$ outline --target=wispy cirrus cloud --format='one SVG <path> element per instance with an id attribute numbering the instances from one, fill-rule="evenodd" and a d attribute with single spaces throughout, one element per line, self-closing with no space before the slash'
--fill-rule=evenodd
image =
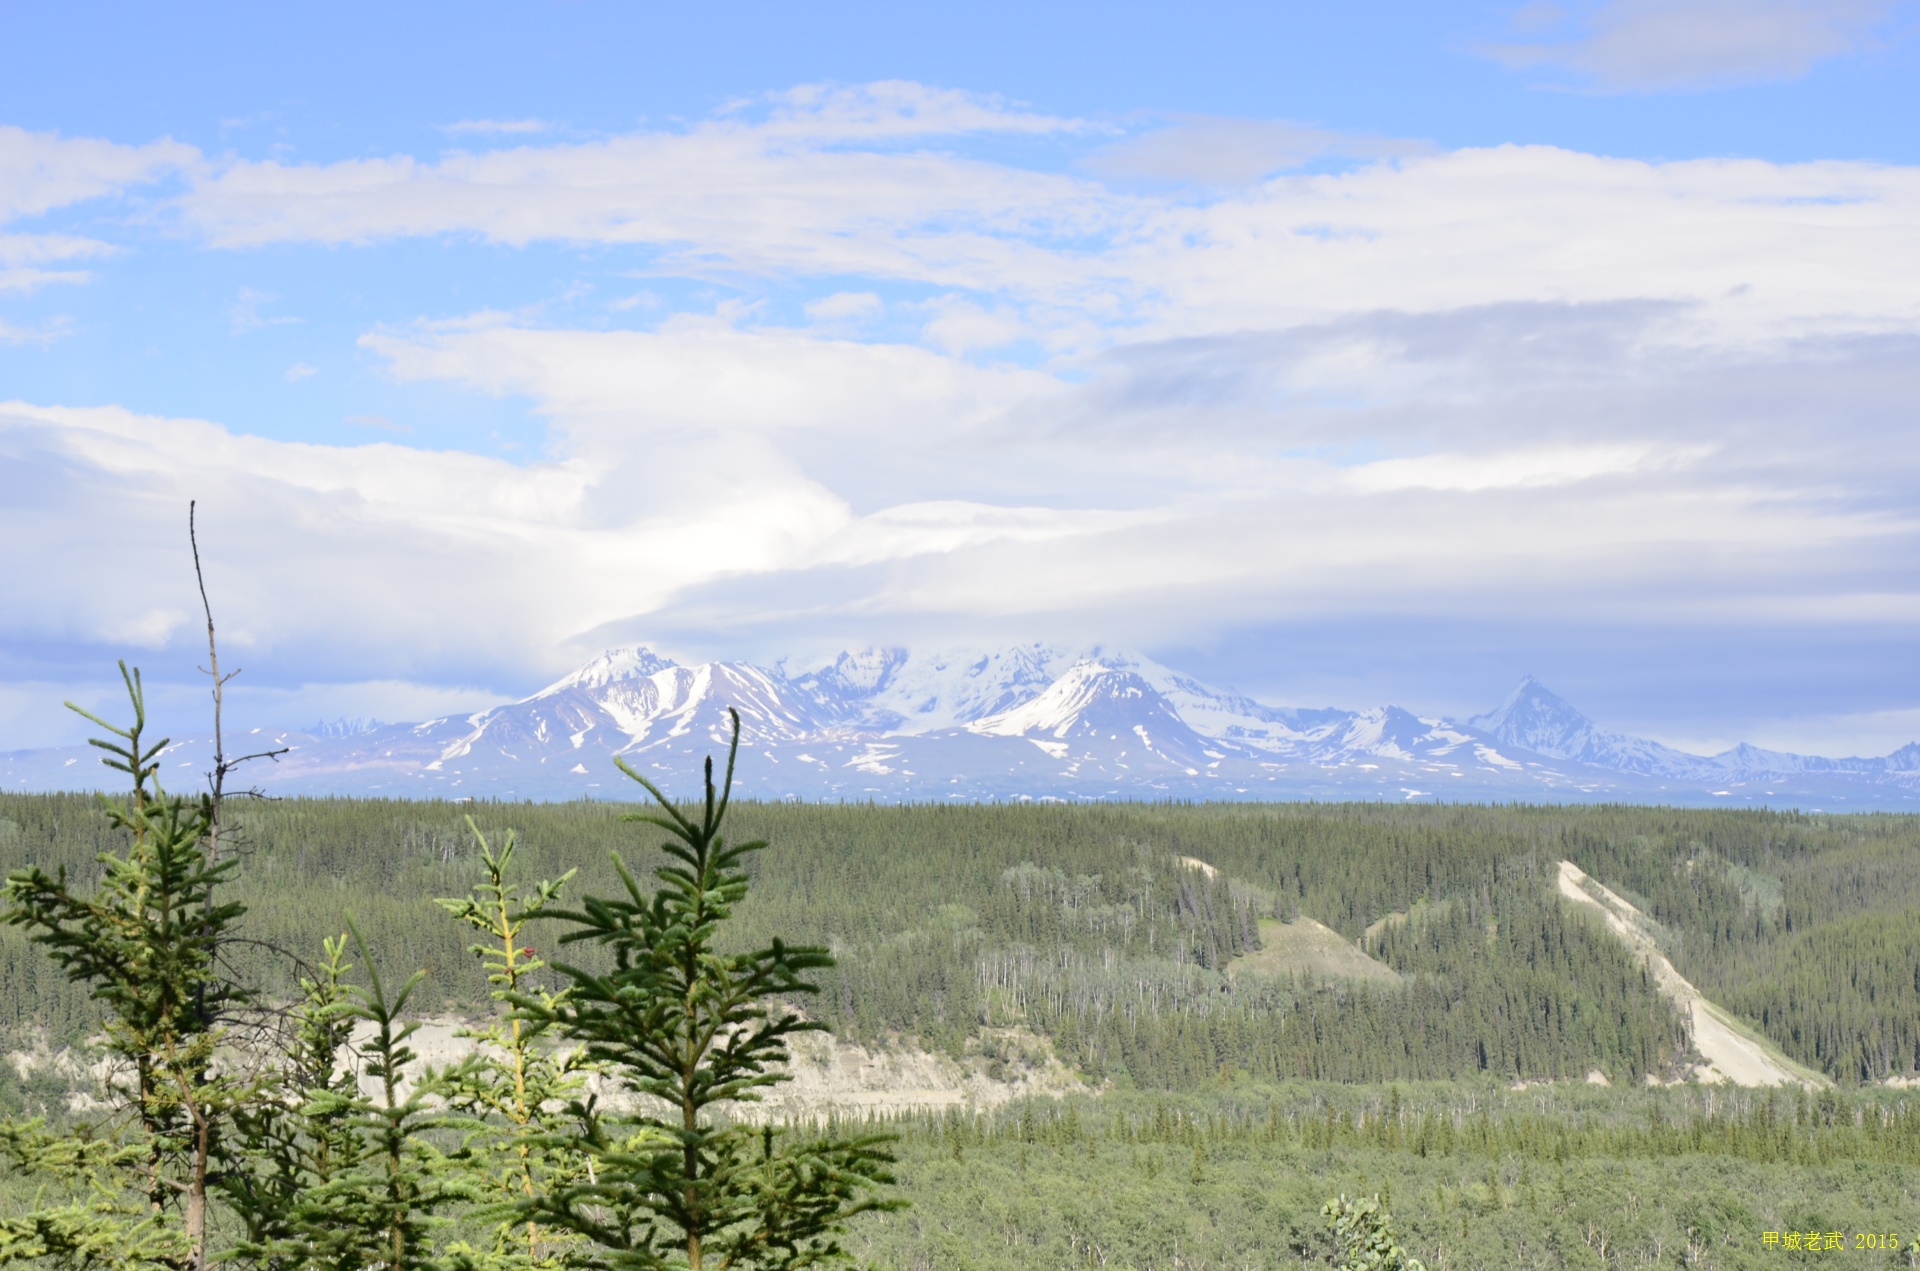
<path id="1" fill-rule="evenodd" d="M 845 271 L 912 276 L 942 268 L 965 269 L 975 256 L 1002 257 L 1022 233 L 1082 232 L 1107 215 L 1086 183 L 915 148 L 891 149 L 895 143 L 1009 132 L 1044 133 L 1078 130 L 1077 122 L 1022 112 L 968 95 L 886 83 L 865 89 L 799 89 L 735 108 L 684 131 L 644 131 L 596 141 L 449 154 L 429 163 L 407 156 L 323 164 L 241 161 L 196 186 L 181 203 L 187 218 L 217 246 L 247 246 L 290 241 L 353 243 L 420 235 L 469 234 L 511 246 L 553 240 L 654 246 L 680 267 L 784 273 Z M 944 226 L 916 252 L 908 239 L 933 216 Z"/>
<path id="2" fill-rule="evenodd" d="M 70 321 L 63 319 L 57 319 L 49 322 L 27 327 L 14 326 L 0 319 L 0 344 L 27 345 L 50 343 L 69 333 Z"/>
<path id="3" fill-rule="evenodd" d="M 297 324 L 302 319 L 289 315 L 266 315 L 262 309 L 278 298 L 274 294 L 250 287 L 241 287 L 229 311 L 230 329 L 236 336 L 275 326 Z"/>
<path id="4" fill-rule="evenodd" d="M 510 135 L 519 136 L 539 134 L 548 131 L 554 126 L 547 121 L 536 118 L 514 119 L 466 119 L 442 126 L 442 131 L 456 135 L 476 134 L 483 135 Z"/>
<path id="5" fill-rule="evenodd" d="M 1084 167 L 1100 176 L 1128 180 L 1186 182 L 1219 186 L 1243 186 L 1317 159 L 1332 157 L 1359 161 L 1400 158 L 1432 153 L 1436 148 L 1428 142 L 1338 131 L 1286 121 L 1183 115 L 1168 124 L 1099 149 L 1086 160 Z"/>
<path id="6" fill-rule="evenodd" d="M 1195 199 L 1179 192 L 1110 187 L 1086 173 L 1034 171 L 962 152 L 966 141 L 1000 127 L 1066 134 L 1075 124 L 927 91 L 908 109 L 884 92 L 801 95 L 684 129 L 419 160 L 409 156 L 322 164 L 239 162 L 200 182 L 182 198 L 181 214 L 216 246 L 379 242 L 414 236 L 468 235 L 509 246 L 558 240 L 635 251 L 647 272 L 727 279 L 735 287 L 832 279 L 834 295 L 853 277 L 873 286 L 918 287 L 953 297 L 925 310 L 929 341 L 949 349 L 991 349 L 1021 338 L 1054 353 L 1083 352 L 1129 338 L 1292 324 L 1376 309 L 1413 312 L 1508 302 L 1683 301 L 1695 338 L 1741 340 L 1804 332 L 1817 324 L 1902 328 L 1920 315 L 1920 302 L 1901 280 L 1920 263 L 1920 172 L 1871 164 L 1621 160 L 1535 145 L 1434 152 L 1377 141 L 1375 158 L 1345 171 L 1275 176 Z"/>
<path id="7" fill-rule="evenodd" d="M 1532 489 L 1563 486 L 1603 478 L 1630 476 L 1698 461 L 1713 452 L 1709 446 L 1675 446 L 1640 442 L 1623 444 L 1591 444 L 1497 451 L 1490 453 L 1454 453 L 1379 460 L 1349 468 L 1343 476 L 1356 492 L 1371 493 L 1422 490 L 1474 492 L 1504 489 Z"/>
<path id="8" fill-rule="evenodd" d="M 63 234 L 0 234 L 0 292 L 29 293 L 51 283 L 85 283 L 91 276 L 89 270 L 69 268 L 46 268 L 47 265 L 65 265 L 115 254 L 114 246 L 98 240 Z"/>
<path id="9" fill-rule="evenodd" d="M 131 147 L 93 138 L 68 138 L 0 124 L 0 231 L 13 223 L 63 207 L 113 194 L 192 168 L 201 157 L 195 148 L 166 140 Z M 27 292 L 48 284 L 87 282 L 87 270 L 60 266 L 112 254 L 116 249 L 105 241 L 73 234 L 13 231 L 0 233 L 0 292 Z"/>
<path id="10" fill-rule="evenodd" d="M 133 147 L 91 138 L 66 138 L 53 133 L 37 133 L 9 125 L 0 125 L 0 222 L 9 221 L 123 190 L 193 166 L 200 157 L 195 148 L 166 140 Z"/>
<path id="11" fill-rule="evenodd" d="M 1083 120 L 1035 112 L 1004 97 L 896 80 L 857 85 L 812 84 L 736 102 L 720 113 L 724 117 L 748 119 L 762 113 L 767 134 L 811 141 L 838 141 L 947 137 L 971 134 L 1100 134 L 1111 129 Z"/>
<path id="12" fill-rule="evenodd" d="M 1896 0 L 1610 0 L 1595 7 L 1532 3 L 1515 12 L 1515 39 L 1486 44 L 1481 51 L 1511 68 L 1567 71 L 1604 92 L 1644 92 L 1705 89 L 1797 79 L 1822 62 L 1866 49 L 1892 34 L 1895 16 L 1912 5 Z"/>

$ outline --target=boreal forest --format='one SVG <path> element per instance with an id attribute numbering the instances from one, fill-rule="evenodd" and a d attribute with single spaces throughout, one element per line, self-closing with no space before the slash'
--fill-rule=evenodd
<path id="1" fill-rule="evenodd" d="M 1769 1265 L 1815 1233 L 1864 1265 L 1907 1261 L 1920 1220 L 1920 1113 L 1903 1088 L 1920 1068 L 1920 818 L 1617 807 L 1167 804 L 900 806 L 739 803 L 724 809 L 730 840 L 767 842 L 739 859 L 736 901 L 709 931 L 715 956 L 812 949 L 790 974 L 760 984 L 778 1017 L 870 1056 L 915 1056 L 1008 1088 L 1005 1099 L 849 1103 L 782 1130 L 850 1179 L 807 1255 L 886 1267 L 1287 1266 L 1366 1255 L 1434 1266 Z M 381 1019 L 449 1021 L 557 1083 L 541 1123 L 566 1102 L 568 1055 L 614 1055 L 583 1023 L 516 1047 L 504 1029 L 561 1024 L 582 986 L 613 984 L 633 966 L 632 922 L 575 898 L 632 899 L 642 917 L 676 861 L 629 805 L 229 800 L 220 891 L 232 917 L 219 974 L 258 1007 L 295 1012 L 318 991 L 362 1006 L 310 1017 L 379 1072 Z M 312 1074 L 339 1108 L 420 1140 L 418 1265 L 694 1265 L 611 1259 L 576 1213 L 503 1208 L 461 1177 L 480 1127 L 514 1107 L 444 1083 L 413 1104 L 361 1098 L 358 1083 Z M 29 1203 L 31 1138 L 93 1125 L 115 1006 L 48 952 L 44 928 L 18 918 L 0 931 L 0 1019 L 13 1060 L 0 1069 L 0 1099 L 12 1115 L 8 1204 Z M 102 887 L 142 833 L 120 802 L 74 795 L 0 795 L 0 852 L 9 871 Z M 1555 887 L 1565 861 L 1637 909 L 1670 966 L 1786 1064 L 1796 1079 L 1764 1090 L 1703 1082 L 1693 1020 L 1637 949 Z M 257 1265 L 374 1265 L 380 1258 L 296 1239 L 246 1230 L 246 1209 L 214 1188 L 203 1256 Z M 522 1128 L 518 1147 L 571 1187 L 561 1139 Z M 80 1253 L 15 1232 L 12 1260 L 85 1263 Z M 408 981 L 403 1007 L 368 1002 L 367 974 Z M 720 1106 L 716 1121 L 753 1140 L 751 1108 Z M 509 1228 L 545 1217 L 552 1240 L 516 1245 Z M 67 1171 L 71 1201 L 109 1184 Z M 542 915 L 535 880 L 562 880 Z M 246 1114 L 224 1132 L 237 1152 Z"/>

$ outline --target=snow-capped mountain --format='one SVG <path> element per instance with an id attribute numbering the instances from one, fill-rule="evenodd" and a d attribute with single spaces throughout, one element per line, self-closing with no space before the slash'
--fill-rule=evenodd
<path id="1" fill-rule="evenodd" d="M 1194 777 L 1203 768 L 1215 768 L 1240 747 L 1201 735 L 1187 724 L 1164 697 L 1133 669 L 1085 661 L 1075 664 L 1039 694 L 1019 704 L 968 723 L 965 730 L 983 737 L 1019 737 L 1057 760 L 1108 754 L 1116 764 L 1132 756 L 1140 766 L 1164 766 Z"/>
<path id="2" fill-rule="evenodd" d="M 1530 676 L 1495 710 L 1461 721 L 1425 716 L 1391 705 L 1362 710 L 1286 708 L 1265 704 L 1125 651 L 1034 643 L 995 649 L 862 649 L 802 668 L 719 661 L 683 667 L 640 645 L 613 649 L 522 700 L 488 710 L 410 724 L 360 722 L 246 737 L 247 750 L 286 747 L 286 755 L 245 774 L 272 792 L 416 797 L 629 798 L 638 793 L 615 759 L 676 792 L 688 793 L 704 759 L 725 749 L 731 707 L 742 719 L 738 792 L 756 798 L 905 800 L 1039 798 L 1622 800 L 1703 804 L 1755 803 L 1831 810 L 1920 806 L 1920 743 L 1876 759 L 1829 759 L 1740 747 L 1709 758 L 1604 730 Z M 9 789 L 94 788 L 106 783 L 87 747 L 0 754 L 0 781 Z M 192 785 L 209 759 L 206 738 L 186 738 L 168 749 L 163 774 L 175 789 Z"/>
<path id="3" fill-rule="evenodd" d="M 830 665 L 795 676 L 792 683 L 822 709 L 849 723 L 874 731 L 920 733 L 956 727 L 1015 706 L 1041 693 L 1075 662 L 1099 658 L 1099 648 L 1071 650 L 1041 642 L 989 650 L 957 648 L 917 656 L 897 647 L 841 653 Z"/>
<path id="4" fill-rule="evenodd" d="M 1466 724 L 1505 745 L 1557 759 L 1569 760 L 1610 770 L 1659 777 L 1680 778 L 1711 775 L 1712 762 L 1645 739 L 1603 732 L 1591 721 L 1529 674 L 1495 711 L 1470 718 Z"/>

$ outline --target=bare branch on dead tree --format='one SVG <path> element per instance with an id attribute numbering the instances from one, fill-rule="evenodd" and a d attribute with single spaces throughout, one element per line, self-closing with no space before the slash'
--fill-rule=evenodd
<path id="1" fill-rule="evenodd" d="M 197 499 L 189 504 L 189 536 L 196 578 L 206 620 L 210 665 L 199 669 L 212 680 L 214 765 L 208 776 L 213 812 L 208 847 L 210 859 L 218 861 L 224 828 L 223 811 L 226 778 L 233 771 L 249 761 L 263 758 L 275 760 L 291 748 L 286 747 L 248 754 L 229 760 L 224 753 L 223 716 L 224 689 L 227 683 L 239 674 L 241 667 L 222 675 L 219 667 L 215 625 L 207 592 L 197 540 Z M 257 788 L 245 792 L 251 797 L 264 797 Z"/>

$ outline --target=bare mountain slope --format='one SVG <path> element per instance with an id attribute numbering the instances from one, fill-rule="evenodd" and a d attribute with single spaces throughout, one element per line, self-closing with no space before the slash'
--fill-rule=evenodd
<path id="1" fill-rule="evenodd" d="M 1589 877 L 1570 862 L 1562 860 L 1558 868 L 1558 890 L 1567 900 L 1600 912 L 1609 927 L 1648 964 L 1662 993 L 1689 1015 L 1695 1048 L 1707 1062 L 1694 1070 L 1701 1081 L 1759 1087 L 1797 1084 L 1814 1088 L 1830 1084 L 1823 1076 L 1800 1066 L 1704 996 L 1677 971 L 1657 946 L 1651 922 L 1634 905 Z"/>

